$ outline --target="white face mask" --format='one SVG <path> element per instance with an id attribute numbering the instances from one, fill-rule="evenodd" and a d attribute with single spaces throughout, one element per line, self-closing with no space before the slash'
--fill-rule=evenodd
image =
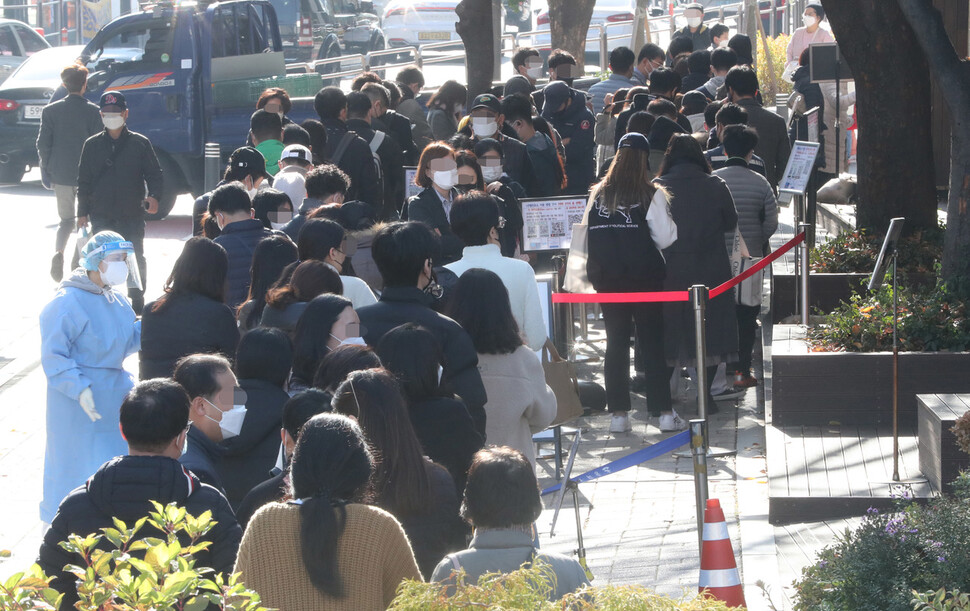
<path id="1" fill-rule="evenodd" d="M 113 130 L 119 129 L 125 125 L 125 118 L 119 113 L 107 113 L 102 115 L 102 122 L 106 129 Z"/>
<path id="2" fill-rule="evenodd" d="M 455 114 L 458 116 L 464 116 L 464 112 L 465 108 L 464 105 L 456 105 L 454 109 Z"/>
<path id="3" fill-rule="evenodd" d="M 542 77 L 543 69 L 541 65 L 540 66 L 528 67 L 526 71 L 529 78 L 536 79 Z"/>
<path id="4" fill-rule="evenodd" d="M 805 27 L 811 27 L 816 24 L 817 18 L 813 16 L 807 15 L 803 15 L 802 20 Z"/>
<path id="5" fill-rule="evenodd" d="M 500 164 L 496 166 L 492 165 L 481 166 L 483 177 L 486 182 L 491 182 L 499 180 L 503 173 L 503 168 Z"/>
<path id="6" fill-rule="evenodd" d="M 126 282 L 129 273 L 128 264 L 124 261 L 105 261 L 106 270 L 100 272 L 102 281 L 108 286 L 117 286 Z"/>
<path id="7" fill-rule="evenodd" d="M 342 345 L 355 345 L 366 346 L 366 343 L 362 337 L 348 337 L 342 340 L 338 338 L 332 334 L 329 335 L 336 340 Z"/>
<path id="8" fill-rule="evenodd" d="M 445 171 L 433 171 L 432 180 L 434 184 L 443 189 L 448 190 L 452 189 L 458 183 L 458 173 L 457 168 Z"/>
<path id="9" fill-rule="evenodd" d="M 490 118 L 480 117 L 473 117 L 471 120 L 472 124 L 472 128 L 475 135 L 480 138 L 485 138 L 490 137 L 498 131 L 498 124 L 496 120 Z"/>
<path id="10" fill-rule="evenodd" d="M 692 18 L 687 18 L 687 22 L 688 26 L 692 28 L 696 28 L 701 25 L 703 20 L 702 17 L 690 17 Z"/>
<path id="11" fill-rule="evenodd" d="M 223 440 L 238 436 L 241 431 L 247 410 L 244 405 L 234 405 L 232 409 L 222 413 L 221 420 L 217 421 L 206 414 L 206 417 L 213 421 L 218 423 L 223 436 Z M 219 408 L 205 398 L 204 400 L 218 410 Z"/>
<path id="12" fill-rule="evenodd" d="M 271 220 L 270 224 L 272 229 L 277 230 L 281 230 L 288 224 L 284 222 L 280 223 L 272 222 Z"/>
<path id="13" fill-rule="evenodd" d="M 253 200 L 258 192 L 258 189 L 254 187 L 255 188 L 247 189 L 247 192 L 249 196 L 251 201 Z"/>
<path id="14" fill-rule="evenodd" d="M 720 41 L 718 45 L 719 48 L 727 48 L 729 40 L 726 37 Z"/>

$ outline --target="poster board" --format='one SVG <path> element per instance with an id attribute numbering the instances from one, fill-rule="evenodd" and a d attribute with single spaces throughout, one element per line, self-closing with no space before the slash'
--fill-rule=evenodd
<path id="1" fill-rule="evenodd" d="M 810 80 L 814 83 L 841 80 L 852 80 L 852 75 L 847 62 L 841 57 L 837 43 L 817 43 L 809 45 L 809 68 Z"/>
<path id="2" fill-rule="evenodd" d="M 809 142 L 796 140 L 793 147 L 784 173 L 779 183 L 779 192 L 800 195 L 805 194 L 814 166 L 815 160 L 818 154 L 820 146 L 819 142 Z"/>
<path id="3" fill-rule="evenodd" d="M 424 189 L 413 182 L 417 172 L 417 166 L 404 166 L 406 193 L 406 199 L 417 195 Z"/>
<path id="4" fill-rule="evenodd" d="M 890 259 L 895 253 L 904 223 L 904 217 L 896 217 L 891 219 L 890 225 L 880 251 L 874 268 L 867 287 L 869 291 L 877 290 L 881 288 L 888 265 Z"/>
<path id="5" fill-rule="evenodd" d="M 819 107 L 815 107 L 805 113 L 805 115 L 807 126 L 807 140 L 810 142 L 819 142 Z"/>
<path id="6" fill-rule="evenodd" d="M 589 196 L 567 196 L 547 198 L 526 198 L 521 200 L 523 221 L 522 240 L 522 252 L 542 252 L 568 250 L 571 242 L 573 224 L 581 222 Z"/>

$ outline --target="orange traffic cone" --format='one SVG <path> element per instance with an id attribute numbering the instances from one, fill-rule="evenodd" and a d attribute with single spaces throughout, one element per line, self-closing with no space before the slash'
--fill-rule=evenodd
<path id="1" fill-rule="evenodd" d="M 704 521 L 702 550 L 699 583 L 699 592 L 705 592 L 733 607 L 746 607 L 743 590 L 723 512 L 717 499 L 708 499 L 706 507 Z"/>

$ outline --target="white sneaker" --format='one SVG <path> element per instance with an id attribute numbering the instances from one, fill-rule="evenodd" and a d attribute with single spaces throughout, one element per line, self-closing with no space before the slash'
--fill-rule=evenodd
<path id="1" fill-rule="evenodd" d="M 674 410 L 669 414 L 662 414 L 659 418 L 659 427 L 662 432 L 668 432 L 685 430 L 687 427 L 687 423 Z"/>
<path id="2" fill-rule="evenodd" d="M 609 429 L 610 433 L 621 433 L 630 432 L 632 429 L 628 413 L 615 413 L 612 417 L 610 427 Z"/>

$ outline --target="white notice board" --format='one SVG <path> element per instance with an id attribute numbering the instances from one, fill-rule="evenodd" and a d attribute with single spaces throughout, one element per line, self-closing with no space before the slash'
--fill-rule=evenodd
<path id="1" fill-rule="evenodd" d="M 545 198 L 527 198 L 521 200 L 523 221 L 522 252 L 562 250 L 568 250 L 571 242 L 573 224 L 581 222 L 588 199 L 586 195 L 580 196 Z"/>
<path id="2" fill-rule="evenodd" d="M 793 147 L 784 173 L 779 183 L 779 192 L 801 195 L 805 193 L 815 162 L 820 146 L 819 142 L 805 142 L 796 140 Z"/>
<path id="3" fill-rule="evenodd" d="M 413 166 L 404 166 L 406 191 L 406 199 L 419 194 L 424 189 L 420 186 L 415 184 L 414 180 L 417 172 L 417 167 Z"/>

